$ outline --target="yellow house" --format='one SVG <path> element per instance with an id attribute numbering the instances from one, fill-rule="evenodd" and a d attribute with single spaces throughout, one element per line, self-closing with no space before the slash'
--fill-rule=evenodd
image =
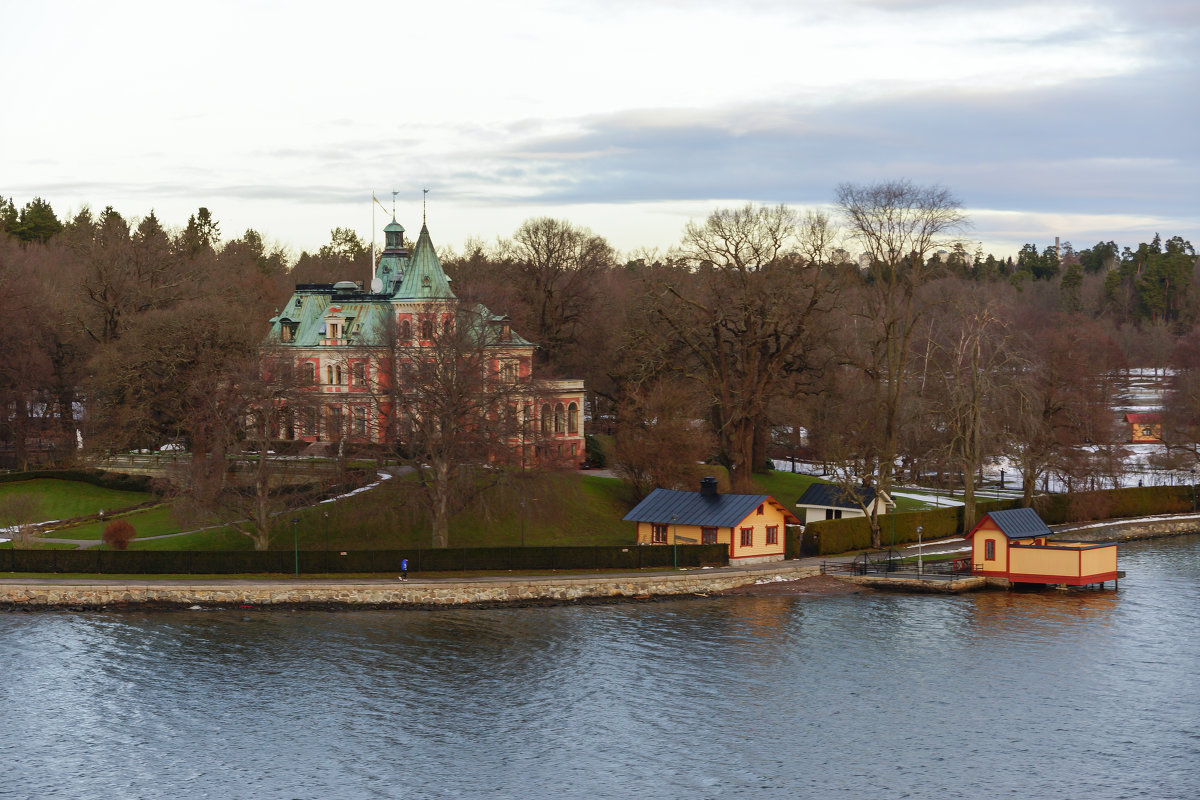
<path id="1" fill-rule="evenodd" d="M 1156 413 L 1129 413 L 1124 416 L 1125 421 L 1130 427 L 1130 443 L 1160 443 L 1162 439 L 1162 428 L 1161 415 Z"/>
<path id="2" fill-rule="evenodd" d="M 769 495 L 719 494 L 715 477 L 702 478 L 700 492 L 656 489 L 622 519 L 636 523 L 637 544 L 650 545 L 691 544 L 724 544 L 728 546 L 730 563 L 746 564 L 782 560 L 785 554 L 785 525 L 800 523 L 795 515 Z"/>
<path id="3" fill-rule="evenodd" d="M 1064 586 L 1098 584 L 1117 580 L 1120 576 L 1117 567 L 1117 545 L 1113 543 L 1070 542 L 1051 540 L 1052 532 L 1032 509 L 1021 508 L 988 512 L 964 538 L 972 543 L 972 574 L 1008 579 L 1012 583 L 1038 583 Z"/>

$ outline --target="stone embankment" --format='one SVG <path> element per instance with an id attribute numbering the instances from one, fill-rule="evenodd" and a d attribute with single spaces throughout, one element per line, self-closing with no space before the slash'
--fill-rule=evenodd
<path id="1" fill-rule="evenodd" d="M 435 608 L 440 607 L 554 604 L 662 596 L 705 594 L 764 581 L 795 580 L 820 574 L 820 565 L 792 561 L 747 568 L 696 569 L 670 573 L 463 579 L 413 579 L 408 582 L 388 581 L 241 580 L 192 582 L 183 581 L 11 580 L 0 582 L 0 608 L 106 608 L 136 605 L 168 607 L 319 607 L 338 606 Z"/>
<path id="2" fill-rule="evenodd" d="M 1200 531 L 1200 514 L 1189 514 L 1158 517 L 1154 517 L 1052 526 L 1057 538 L 1063 540 L 1090 542 L 1116 542 L 1150 538 L 1157 538 L 1190 534 Z"/>

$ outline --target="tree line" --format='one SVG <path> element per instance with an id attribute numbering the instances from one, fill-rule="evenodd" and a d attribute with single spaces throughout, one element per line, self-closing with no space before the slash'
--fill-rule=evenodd
<path id="1" fill-rule="evenodd" d="M 656 486 L 691 487 L 707 459 L 728 465 L 733 490 L 748 490 L 770 455 L 792 455 L 821 462 L 847 487 L 867 482 L 886 491 L 901 478 L 953 480 L 965 489 L 970 516 L 977 477 L 986 461 L 1004 456 L 1017 468 L 1027 500 L 1049 474 L 1076 486 L 1109 486 L 1119 478 L 1125 437 L 1113 413 L 1118 374 L 1130 367 L 1174 367 L 1164 435 L 1174 459 L 1194 460 L 1200 379 L 1200 293 L 1192 291 L 1198 261 L 1192 245 L 1178 236 L 1122 247 L 1109 240 L 1077 252 L 1070 244 L 1023 247 L 1014 260 L 969 249 L 969 220 L 949 189 L 900 181 L 839 186 L 831 212 L 753 205 L 717 211 L 686 226 L 675 248 L 618 254 L 601 235 L 564 219 L 529 218 L 511 236 L 440 251 L 459 297 L 511 316 L 513 328 L 536 343 L 539 375 L 584 378 L 589 390 L 589 429 L 611 436 L 612 461 L 640 493 Z M 254 384 L 255 362 L 268 320 L 298 282 L 327 282 L 371 274 L 369 249 L 352 229 L 336 228 L 320 251 L 292 256 L 254 231 L 226 240 L 210 210 L 200 207 L 181 228 L 166 228 L 154 214 L 129 221 L 112 209 L 78 211 L 64 221 L 39 197 L 22 205 L 0 199 L 0 298 L 9 319 L 0 385 L 5 402 L 0 434 L 17 466 L 27 462 L 35 443 L 49 439 L 61 459 L 73 452 L 77 424 L 87 448 L 121 450 L 186 440 L 199 466 L 223 464 L 227 449 L 247 446 L 246 416 L 272 389 Z"/>

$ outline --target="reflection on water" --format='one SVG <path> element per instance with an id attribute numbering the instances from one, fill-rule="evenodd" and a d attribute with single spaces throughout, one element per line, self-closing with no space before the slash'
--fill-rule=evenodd
<path id="1" fill-rule="evenodd" d="M 536 797 L 982 797 L 1197 797 L 1200 793 L 1200 704 L 1196 698 L 1200 643 L 1200 536 L 1122 546 L 1122 566 L 1130 575 L 1118 592 L 990 593 L 957 597 L 874 595 L 702 599 L 592 607 L 421 612 L 212 612 L 0 615 L 5 711 L 0 796 L 137 798 Z"/>

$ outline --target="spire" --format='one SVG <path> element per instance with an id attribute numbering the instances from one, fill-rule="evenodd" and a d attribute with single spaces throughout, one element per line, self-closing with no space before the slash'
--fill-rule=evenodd
<path id="1" fill-rule="evenodd" d="M 406 300 L 452 299 L 456 296 L 450 289 L 449 280 L 444 271 L 432 242 L 427 226 L 423 224 L 417 241 L 414 246 L 402 279 L 393 294 L 393 299 Z"/>

